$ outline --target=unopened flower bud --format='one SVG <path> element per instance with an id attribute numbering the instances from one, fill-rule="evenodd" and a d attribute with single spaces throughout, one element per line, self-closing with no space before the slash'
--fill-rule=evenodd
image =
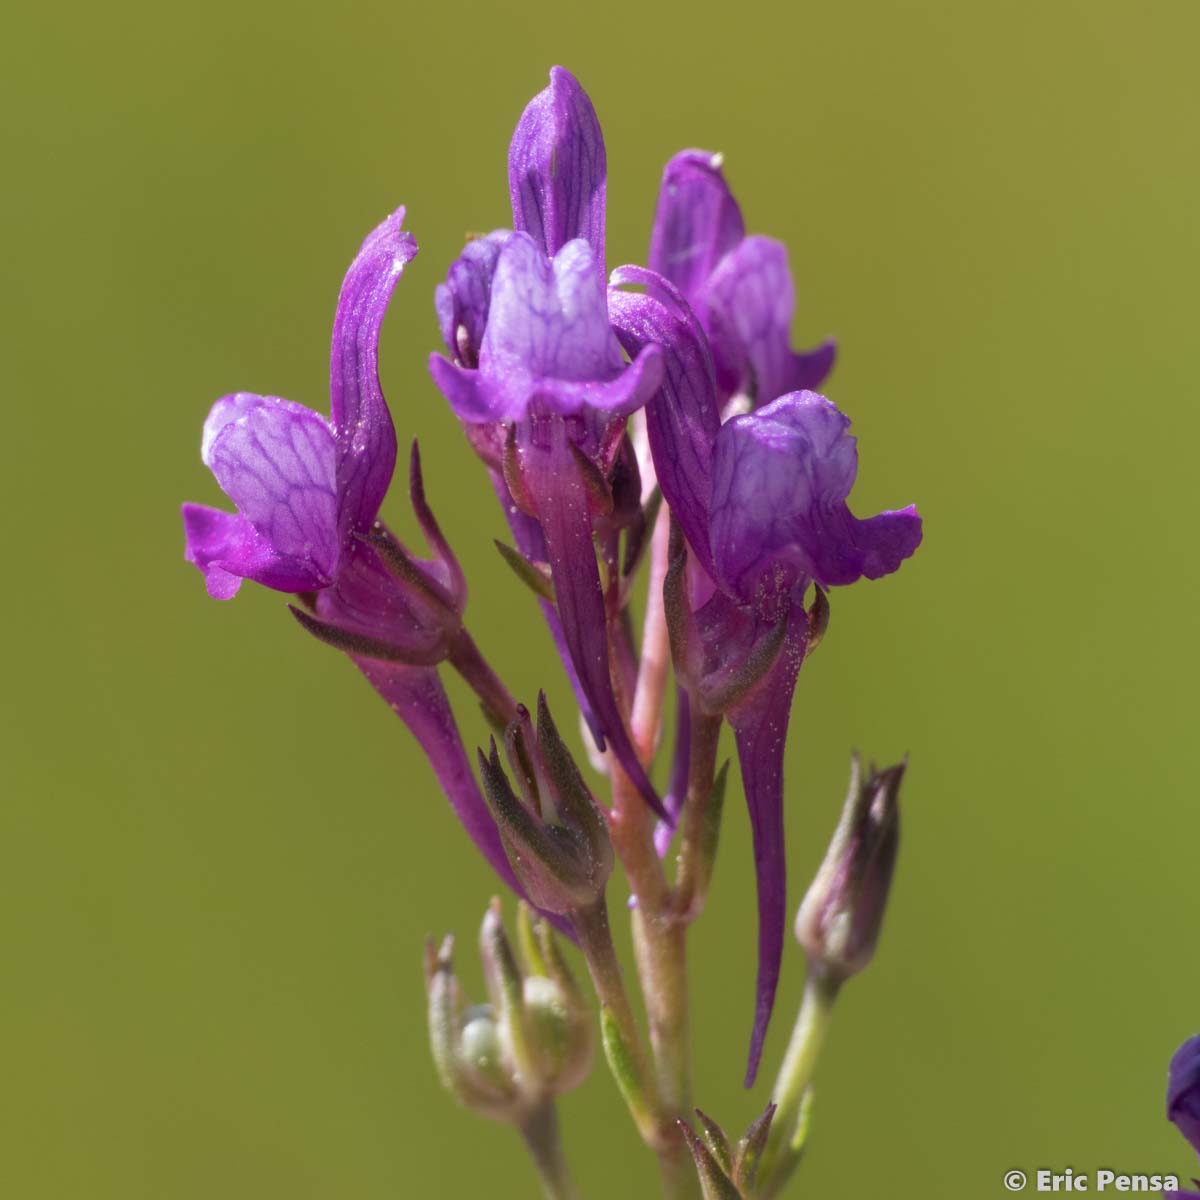
<path id="1" fill-rule="evenodd" d="M 522 1108 L 517 1089 L 505 1062 L 501 1040 L 491 1005 L 469 1007 L 453 970 L 453 937 L 446 937 L 439 950 L 427 941 L 425 957 L 430 1043 L 435 1066 L 443 1085 L 465 1107 L 498 1120 L 517 1120 Z"/>
<path id="2" fill-rule="evenodd" d="M 842 816 L 826 855 L 797 913 L 795 932 L 808 957 L 811 969 L 822 971 L 830 979 L 841 981 L 861 971 L 872 957 L 881 928 L 897 854 L 899 835 L 898 795 L 906 764 L 902 763 L 877 772 L 873 767 L 865 777 L 858 755 L 853 756 L 850 785 Z"/>
<path id="3" fill-rule="evenodd" d="M 512 866 L 534 904 L 547 912 L 566 913 L 592 906 L 602 895 L 613 865 L 613 853 L 605 819 L 550 716 L 544 695 L 539 696 L 536 732 L 528 710 L 519 705 L 517 718 L 507 727 L 504 742 L 509 766 L 517 786 L 516 792 L 505 773 L 494 740 L 487 756 L 480 752 L 479 761 L 484 789 Z"/>
<path id="4" fill-rule="evenodd" d="M 454 975 L 451 958 L 454 942 L 448 937 L 438 951 L 428 944 L 426 958 L 430 1032 L 434 1061 L 443 1084 L 464 1106 L 496 1120 L 521 1125 L 545 1102 L 579 1085 L 587 1075 L 592 1060 L 593 1036 L 589 1011 L 547 922 L 522 909 L 522 956 L 516 955 L 501 922 L 498 899 L 493 901 L 484 917 L 479 941 L 490 1002 L 469 1006 Z"/>

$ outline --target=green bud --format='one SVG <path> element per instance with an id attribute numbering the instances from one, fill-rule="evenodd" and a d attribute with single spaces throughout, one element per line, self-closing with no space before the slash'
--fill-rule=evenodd
<path id="1" fill-rule="evenodd" d="M 462 1061 L 478 1080 L 494 1087 L 498 1095 L 510 1096 L 516 1093 L 508 1074 L 503 1039 L 491 1004 L 475 1005 L 464 1014 L 459 1051 Z"/>
<path id="2" fill-rule="evenodd" d="M 522 963 L 514 951 L 501 922 L 499 900 L 492 901 L 481 926 L 480 949 L 490 1002 L 472 1006 L 467 1003 L 452 968 L 453 939 L 447 937 L 439 951 L 427 944 L 426 963 L 431 1047 L 438 1074 L 446 1088 L 466 1107 L 497 1120 L 520 1125 L 549 1100 L 581 1084 L 588 1072 L 594 1051 L 590 1013 L 547 922 L 527 912 L 522 914 L 522 944 L 533 950 Z"/>
<path id="3" fill-rule="evenodd" d="M 518 1120 L 522 1109 L 518 1092 L 504 1059 L 502 1045 L 491 1006 L 468 1007 L 453 970 L 453 938 L 447 937 L 438 950 L 427 941 L 425 959 L 430 1041 L 435 1067 L 444 1086 L 463 1106 L 498 1120 Z"/>

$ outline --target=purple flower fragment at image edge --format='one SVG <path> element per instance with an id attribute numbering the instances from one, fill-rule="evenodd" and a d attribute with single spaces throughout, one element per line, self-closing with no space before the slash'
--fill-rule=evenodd
<path id="1" fill-rule="evenodd" d="M 1174 1123 L 1196 1152 L 1200 1155 L 1200 1034 L 1183 1043 L 1172 1058 L 1168 1072 L 1167 1103 L 1167 1117 Z M 1200 1191 L 1163 1191 L 1163 1197 L 1181 1200 L 1200 1200 Z M 1200 1178 L 1194 1181 L 1200 1189 Z"/>

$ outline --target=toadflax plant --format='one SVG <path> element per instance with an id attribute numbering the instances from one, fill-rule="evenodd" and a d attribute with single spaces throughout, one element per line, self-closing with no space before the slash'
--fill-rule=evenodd
<path id="1" fill-rule="evenodd" d="M 783 245 L 747 231 L 717 155 L 687 149 L 666 164 L 646 264 L 607 269 L 605 246 L 607 168 L 603 133 L 588 94 L 558 67 L 518 120 L 507 162 L 513 225 L 468 242 L 434 293 L 445 348 L 428 370 L 489 477 L 508 531 L 496 545 L 540 609 L 577 703 L 591 765 L 580 766 L 544 696 L 514 698 L 466 629 L 467 582 L 427 500 L 416 444 L 409 465 L 409 497 L 429 557 L 403 543 L 377 516 L 395 469 L 398 442 L 376 371 L 381 324 L 394 288 L 418 252 L 400 208 L 367 237 L 345 276 L 333 325 L 329 417 L 281 398 L 239 393 L 217 400 L 204 426 L 200 454 L 236 511 L 185 504 L 186 553 L 215 599 L 231 599 L 245 579 L 290 595 L 293 617 L 309 635 L 345 653 L 412 732 L 473 843 L 518 900 L 516 945 L 505 931 L 498 900 L 488 905 L 479 941 L 489 1001 L 468 1006 L 454 973 L 452 938 L 425 951 L 431 1044 L 438 1076 L 463 1105 L 520 1130 L 549 1197 L 577 1196 L 559 1141 L 555 1101 L 585 1078 L 598 1043 L 669 1197 L 774 1197 L 791 1177 L 805 1146 L 817 1056 L 839 989 L 868 963 L 879 936 L 898 848 L 901 765 L 879 770 L 854 762 L 845 811 L 795 924 L 809 970 L 805 997 L 768 1102 L 739 1141 L 692 1104 L 686 940 L 712 885 L 729 765 L 718 761 L 723 725 L 731 727 L 752 835 L 758 902 L 758 973 L 751 1001 L 746 1086 L 755 1084 L 783 957 L 787 911 L 784 764 L 789 715 L 801 668 L 829 625 L 831 589 L 892 574 L 920 545 L 922 521 L 912 507 L 859 519 L 847 505 L 859 464 L 847 417 L 819 391 L 834 363 L 834 343 L 798 353 L 789 345 L 795 293 Z M 628 882 L 643 1030 L 610 934 L 609 881 L 618 865 Z M 490 726 L 475 730 L 469 756 L 440 676 L 449 667 L 472 687 Z M 577 946 L 599 1003 L 594 1017 L 563 938 Z M 630 605 L 644 575 L 646 604 L 639 631 Z"/>

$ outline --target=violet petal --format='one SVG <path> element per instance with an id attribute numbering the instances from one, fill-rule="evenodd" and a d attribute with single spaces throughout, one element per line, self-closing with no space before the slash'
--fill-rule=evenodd
<path id="1" fill-rule="evenodd" d="M 331 422 L 338 446 L 336 478 L 339 501 L 338 526 L 342 539 L 369 530 L 390 483 L 396 459 L 396 437 L 378 377 L 378 346 L 381 326 L 391 295 L 407 263 L 417 254 L 417 245 L 411 234 L 402 230 L 405 209 L 400 208 L 379 225 L 364 241 L 343 282 L 333 329 L 330 372 Z"/>
<path id="2" fill-rule="evenodd" d="M 509 177 L 514 229 L 530 233 L 546 255 L 553 256 L 570 240 L 583 237 L 591 245 L 600 277 L 604 274 L 606 157 L 602 131 L 591 101 L 574 76 L 558 65 L 550 71 L 550 85 L 531 100 L 518 123 L 509 149 Z"/>
<path id="3" fill-rule="evenodd" d="M 243 516 L 187 502 L 182 507 L 185 535 L 185 558 L 204 573 L 208 594 L 215 599 L 230 599 L 237 593 L 244 577 L 286 592 L 311 590 L 314 578 L 306 566 L 280 557 Z"/>
<path id="4" fill-rule="evenodd" d="M 721 259 L 742 241 L 745 231 L 741 212 L 723 176 L 720 155 L 698 150 L 686 150 L 672 157 L 664 169 L 651 238 L 648 262 L 650 268 L 676 285 L 691 304 L 696 302 L 706 281 Z"/>
<path id="5" fill-rule="evenodd" d="M 718 381 L 727 392 L 749 390 L 760 406 L 790 391 L 818 387 L 832 367 L 835 349 L 832 341 L 812 352 L 797 355 L 790 349 L 790 328 L 795 305 L 794 288 L 785 247 L 779 242 L 757 234 L 742 241 L 718 266 L 705 285 L 703 319 L 711 340 Z"/>
<path id="6" fill-rule="evenodd" d="M 631 355 L 658 344 L 663 356 L 663 386 L 646 404 L 647 433 L 662 494 L 697 557 L 711 575 L 715 573 L 709 539 L 709 511 L 714 443 L 721 424 L 711 360 L 704 334 L 681 295 L 666 281 L 644 269 L 623 267 L 613 273 L 614 284 L 644 285 L 649 289 L 645 294 L 626 293 L 614 286 L 609 293 L 609 308 L 613 326 L 625 350 Z"/>
<path id="7" fill-rule="evenodd" d="M 498 257 L 503 246 L 512 235 L 510 230 L 499 230 L 469 242 L 447 273 L 446 281 L 435 289 L 435 307 L 443 339 L 452 358 L 461 365 L 471 367 L 477 366 L 479 350 L 488 319 L 492 282 Z"/>
<path id="8" fill-rule="evenodd" d="M 239 511 L 237 518 L 201 506 L 187 505 L 184 510 L 187 557 L 205 572 L 211 594 L 228 599 L 238 588 L 215 572 L 251 579 L 274 589 L 292 592 L 327 587 L 338 567 L 334 440 L 325 419 L 305 407 L 275 398 L 243 393 L 218 399 L 205 423 L 201 456 Z"/>
<path id="9" fill-rule="evenodd" d="M 595 274 L 592 250 L 582 239 L 570 242 L 549 260 L 528 234 L 513 234 L 499 252 L 492 280 L 486 329 L 480 344 L 477 370 L 433 356 L 429 364 L 434 380 L 461 420 L 471 423 L 521 420 L 536 401 L 543 409 L 567 415 L 588 409 L 622 416 L 642 406 L 658 387 L 662 375 L 658 346 L 647 346 L 628 367 L 610 325 L 605 287 Z"/>
<path id="10" fill-rule="evenodd" d="M 810 578 L 825 586 L 846 585 L 861 577 L 878 578 L 892 572 L 914 552 L 922 536 L 921 518 L 912 507 L 859 521 L 844 504 L 857 473 L 857 450 L 848 419 L 827 399 L 813 392 L 785 395 L 764 408 L 726 422 L 717 437 L 714 459 L 713 503 L 710 530 L 715 560 L 723 582 L 748 601 L 766 573 L 788 586 Z"/>

